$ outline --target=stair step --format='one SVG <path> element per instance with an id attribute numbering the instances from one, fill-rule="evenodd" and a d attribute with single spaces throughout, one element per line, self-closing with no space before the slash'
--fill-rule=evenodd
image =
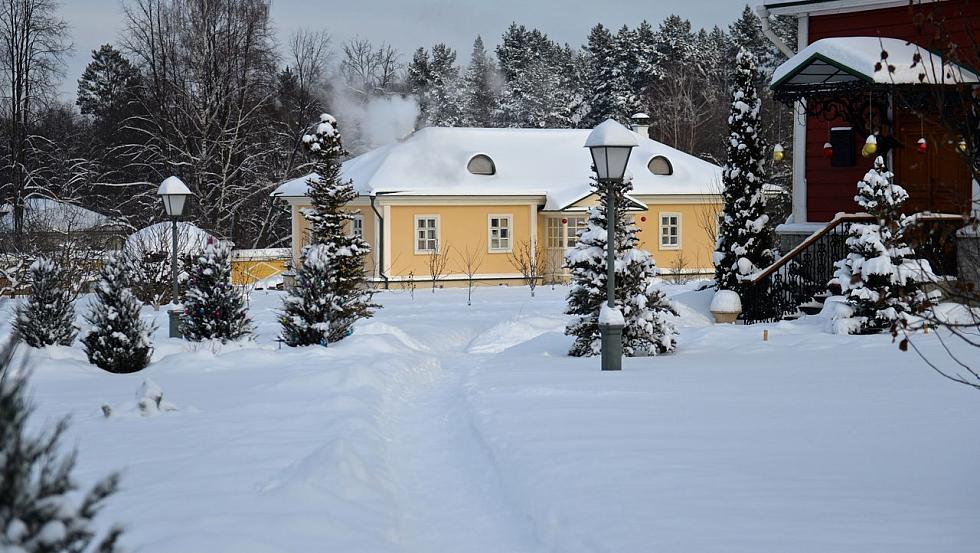
<path id="1" fill-rule="evenodd" d="M 823 307 L 823 303 L 818 301 L 810 301 L 799 306 L 799 310 L 808 315 L 814 315 L 818 314 L 822 311 Z"/>
<path id="2" fill-rule="evenodd" d="M 818 302 L 821 304 L 825 303 L 827 299 L 835 295 L 828 291 L 821 293 L 813 295 L 813 301 Z"/>

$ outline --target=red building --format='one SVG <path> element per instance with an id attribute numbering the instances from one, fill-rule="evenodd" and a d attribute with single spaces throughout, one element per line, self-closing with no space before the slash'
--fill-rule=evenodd
<path id="1" fill-rule="evenodd" d="M 783 232 L 802 236 L 833 219 L 838 212 L 853 213 L 857 208 L 853 199 L 857 182 L 872 165 L 875 155 L 861 156 L 868 135 L 876 137 L 878 147 L 896 176 L 895 182 L 907 189 L 911 197 L 906 207 L 911 212 L 969 214 L 974 197 L 968 165 L 958 147 L 963 138 L 943 125 L 937 96 L 941 91 L 976 81 L 976 41 L 980 33 L 980 0 L 921 1 L 897 0 L 787 0 L 768 2 L 759 8 L 763 14 L 795 16 L 798 20 L 798 45 L 778 45 L 793 56 L 774 74 L 772 88 L 777 99 L 793 104 L 797 112 L 793 141 L 793 212 Z M 890 54 L 883 69 L 875 71 L 883 50 Z M 949 51 L 956 51 L 959 65 L 950 64 Z M 913 67 L 913 57 L 918 55 L 923 61 Z M 832 146 L 830 155 L 824 148 L 829 142 Z M 888 72 L 889 64 L 897 68 Z"/>

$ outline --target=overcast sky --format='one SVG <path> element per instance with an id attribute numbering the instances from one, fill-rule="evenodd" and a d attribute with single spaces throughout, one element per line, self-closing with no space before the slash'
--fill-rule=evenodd
<path id="1" fill-rule="evenodd" d="M 359 36 L 378 42 L 388 42 L 402 53 L 402 61 L 407 62 L 415 48 L 445 42 L 459 51 L 459 62 L 466 63 L 475 35 L 481 34 L 490 49 L 496 44 L 501 34 L 512 21 L 541 29 L 557 41 L 579 46 L 586 40 L 589 29 L 598 21 L 615 29 L 624 24 L 632 26 L 646 19 L 656 26 L 663 18 L 673 12 L 691 20 L 696 27 L 726 26 L 739 15 L 745 4 L 738 0 L 685 0 L 674 2 L 651 0 L 399 0 L 272 0 L 272 17 L 282 44 L 296 28 L 327 29 L 334 39 L 335 46 L 352 37 Z M 121 5 L 127 0 L 62 0 L 62 16 L 70 23 L 74 48 L 61 89 L 66 100 L 74 98 L 78 79 L 90 59 L 91 51 L 106 43 L 117 43 L 123 20 Z"/>

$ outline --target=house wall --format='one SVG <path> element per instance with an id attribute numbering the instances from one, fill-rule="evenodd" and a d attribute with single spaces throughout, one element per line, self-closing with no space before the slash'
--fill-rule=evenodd
<path id="1" fill-rule="evenodd" d="M 291 208 L 292 220 L 292 239 L 291 243 L 293 260 L 294 265 L 300 258 L 303 247 L 309 244 L 309 224 L 302 215 L 300 210 L 310 206 L 294 204 Z M 375 214 L 369 205 L 352 205 L 346 209 L 363 217 L 363 237 L 370 244 L 375 244 L 377 231 L 375 223 Z M 375 276 L 375 266 L 376 252 L 372 250 L 365 260 L 365 265 L 370 276 Z"/>
<path id="2" fill-rule="evenodd" d="M 878 36 L 902 39 L 917 43 L 928 49 L 936 49 L 935 28 L 927 24 L 923 29 L 915 29 L 914 18 L 926 18 L 930 15 L 940 15 L 944 20 L 944 30 L 951 40 L 961 45 L 966 63 L 978 68 L 974 35 L 980 31 L 980 2 L 973 0 L 950 0 L 945 2 L 915 4 L 875 10 L 855 11 L 821 15 L 810 15 L 808 23 L 808 44 L 829 37 Z M 848 125 L 842 121 L 828 121 L 819 117 L 810 117 L 807 121 L 805 161 L 807 220 L 813 222 L 830 221 L 837 212 L 853 212 L 857 207 L 853 199 L 857 183 L 873 165 L 873 160 L 859 157 L 855 167 L 832 167 L 830 161 L 822 153 L 823 144 L 828 141 L 830 127 Z M 856 137 L 855 149 L 860 148 L 863 137 Z"/>
<path id="3" fill-rule="evenodd" d="M 658 203 L 648 198 L 638 197 L 648 205 L 648 211 L 635 214 L 635 223 L 639 228 L 640 247 L 651 254 L 662 274 L 680 269 L 684 272 L 703 271 L 713 271 L 712 251 L 714 251 L 718 214 L 722 208 L 720 201 L 688 202 L 669 202 Z M 674 250 L 661 248 L 660 243 L 660 213 L 678 213 L 681 217 L 680 249 Z"/>

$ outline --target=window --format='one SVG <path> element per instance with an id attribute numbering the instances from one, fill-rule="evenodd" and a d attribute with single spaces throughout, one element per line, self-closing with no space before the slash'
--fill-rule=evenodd
<path id="1" fill-rule="evenodd" d="M 479 154 L 472 157 L 467 164 L 467 168 L 470 173 L 477 175 L 495 175 L 495 164 L 489 156 L 483 154 Z"/>
<path id="2" fill-rule="evenodd" d="M 364 222 L 363 215 L 359 214 L 355 214 L 351 222 L 352 236 L 359 238 L 363 238 L 363 224 Z"/>
<path id="3" fill-rule="evenodd" d="M 656 175 L 672 175 L 673 172 L 671 164 L 667 158 L 663 156 L 653 156 L 648 163 L 648 168 L 650 172 Z"/>
<path id="4" fill-rule="evenodd" d="M 416 239 L 415 254 L 428 254 L 439 250 L 439 216 L 415 216 Z"/>
<path id="5" fill-rule="evenodd" d="M 573 247 L 577 244 L 579 233 L 588 227 L 588 216 L 576 216 L 574 217 L 568 217 L 566 240 L 566 247 Z"/>
<path id="6" fill-rule="evenodd" d="M 561 219 L 557 217 L 548 217 L 546 220 L 546 243 L 548 248 L 558 248 L 562 247 L 562 226 Z"/>
<path id="7" fill-rule="evenodd" d="M 833 127 L 830 132 L 830 142 L 832 146 L 831 167 L 851 167 L 856 166 L 856 158 L 855 133 L 853 127 Z"/>
<path id="8" fill-rule="evenodd" d="M 680 248 L 680 219 L 681 217 L 679 213 L 660 213 L 660 250 L 671 250 Z"/>
<path id="9" fill-rule="evenodd" d="M 507 252 L 511 251 L 512 215 L 489 215 L 489 235 L 488 239 L 490 252 Z"/>

